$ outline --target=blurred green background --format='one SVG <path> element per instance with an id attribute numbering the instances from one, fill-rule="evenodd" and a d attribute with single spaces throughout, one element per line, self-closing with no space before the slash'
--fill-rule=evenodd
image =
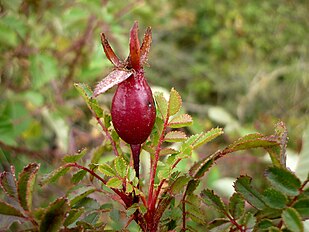
<path id="1" fill-rule="evenodd" d="M 12 163 L 19 172 L 26 163 L 34 161 L 41 162 L 43 172 L 47 172 L 59 163 L 64 154 L 74 152 L 83 147 L 94 148 L 102 142 L 102 136 L 96 129 L 86 106 L 73 86 L 73 82 L 85 82 L 92 87 L 112 70 L 112 66 L 104 55 L 100 42 L 100 33 L 105 32 L 114 50 L 122 58 L 127 57 L 129 31 L 135 20 L 139 20 L 140 38 L 147 26 L 152 26 L 153 41 L 146 73 L 150 85 L 168 90 L 173 86 L 181 93 L 186 111 L 194 116 L 195 123 L 188 132 L 196 132 L 219 126 L 225 128 L 226 134 L 210 146 L 201 149 L 199 155 L 204 156 L 243 135 L 252 132 L 273 133 L 273 125 L 280 119 L 286 123 L 289 134 L 289 154 L 297 160 L 300 153 L 307 157 L 309 149 L 305 152 L 303 135 L 308 137 L 309 89 L 309 2 L 305 0 L 284 0 L 280 1 L 258 0 L 245 1 L 211 0 L 148 0 L 91 0 L 69 1 L 39 0 L 1 0 L 0 8 L 0 171 L 7 170 Z M 257 167 L 257 156 L 243 154 L 239 163 L 235 157 L 218 163 L 224 168 L 214 169 L 207 179 L 210 184 L 224 176 L 237 176 L 240 171 L 258 175 L 262 169 Z M 102 105 L 108 110 L 114 89 L 98 98 Z M 230 165 L 229 172 L 223 166 Z"/>

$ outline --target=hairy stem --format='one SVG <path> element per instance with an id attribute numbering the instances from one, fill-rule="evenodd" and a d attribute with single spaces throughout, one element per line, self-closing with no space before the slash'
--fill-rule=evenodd
<path id="1" fill-rule="evenodd" d="M 164 140 L 165 132 L 167 128 L 168 123 L 169 115 L 167 115 L 165 120 L 164 125 L 158 144 L 156 148 L 155 155 L 155 159 L 153 163 L 153 166 L 150 171 L 150 179 L 149 190 L 148 195 L 149 193 L 148 200 L 148 210 L 150 210 L 150 212 L 153 212 L 155 207 L 156 199 L 153 195 L 154 195 L 154 183 L 156 172 L 157 166 L 159 159 L 159 155 L 161 150 L 161 146 Z"/>

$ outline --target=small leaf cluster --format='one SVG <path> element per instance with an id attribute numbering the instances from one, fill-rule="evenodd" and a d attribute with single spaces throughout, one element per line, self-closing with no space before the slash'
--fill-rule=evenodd
<path id="1" fill-rule="evenodd" d="M 0 227 L 9 229 L 12 222 L 18 221 L 30 231 L 104 231 L 110 225 L 105 218 L 117 221 L 116 213 L 124 210 L 127 221 L 118 225 L 118 230 L 130 227 L 144 231 L 196 231 L 196 227 L 212 231 L 304 231 L 303 220 L 309 217 L 308 208 L 309 202 L 308 178 L 303 182 L 285 167 L 286 154 L 287 132 L 283 123 L 277 123 L 274 135 L 265 135 L 258 133 L 250 134 L 240 138 L 224 148 L 217 151 L 196 162 L 185 171 L 178 171 L 177 166 L 180 162 L 191 158 L 194 150 L 223 134 L 222 128 L 214 128 L 208 131 L 189 135 L 185 127 L 192 125 L 192 117 L 182 109 L 182 100 L 176 89 L 172 89 L 167 100 L 162 93 L 155 93 L 157 116 L 154 128 L 149 138 L 143 145 L 144 154 L 149 155 L 150 170 L 143 171 L 138 179 L 133 167 L 128 145 L 124 144 L 117 135 L 111 122 L 110 114 L 102 109 L 97 100 L 93 98 L 92 90 L 86 84 L 74 84 L 84 99 L 105 138 L 101 146 L 91 151 L 84 149 L 72 155 L 68 155 L 63 158 L 63 164 L 40 180 L 41 187 L 56 182 L 61 178 L 71 177 L 71 181 L 74 185 L 65 195 L 57 198 L 44 208 L 33 208 L 32 203 L 35 181 L 40 165 L 33 163 L 25 167 L 16 180 L 14 167 L 10 172 L 3 172 L 0 177 L 0 184 L 8 200 L 1 200 L 0 214 L 12 219 Z M 200 191 L 199 187 L 206 173 L 215 165 L 216 161 L 232 153 L 256 148 L 261 148 L 267 151 L 272 161 L 272 166 L 266 169 L 264 175 L 269 184 L 265 190 L 259 190 L 254 187 L 252 178 L 246 175 L 238 177 L 234 184 L 235 192 L 228 201 L 220 198 L 213 190 L 207 189 Z M 218 212 L 218 217 L 210 221 L 206 211 L 210 207 Z M 100 157 L 108 152 L 115 155 L 113 159 L 107 162 L 100 162 Z M 102 203 L 101 198 L 112 199 L 106 203 Z M 116 211 L 120 204 L 123 210 Z M 92 156 L 91 160 L 84 158 Z"/>

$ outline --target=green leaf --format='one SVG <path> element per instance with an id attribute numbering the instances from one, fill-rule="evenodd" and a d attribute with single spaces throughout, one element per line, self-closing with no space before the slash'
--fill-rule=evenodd
<path id="1" fill-rule="evenodd" d="M 109 165 L 105 163 L 104 164 L 100 164 L 98 167 L 98 170 L 102 173 L 107 176 L 114 177 L 112 176 L 116 176 L 116 173 L 114 169 Z"/>
<path id="2" fill-rule="evenodd" d="M 171 185 L 170 189 L 172 194 L 175 195 L 181 193 L 185 186 L 187 185 L 191 178 L 188 176 L 181 176 L 177 178 Z"/>
<path id="3" fill-rule="evenodd" d="M 72 183 L 77 184 L 79 182 L 86 176 L 87 172 L 88 171 L 82 170 L 80 170 L 73 175 L 71 181 L 72 179 Z"/>
<path id="4" fill-rule="evenodd" d="M 159 92 L 161 93 L 156 93 L 155 98 L 157 106 L 158 109 L 161 115 L 162 119 L 165 119 L 167 115 L 168 104 L 167 101 L 163 95 L 163 93 Z"/>
<path id="5" fill-rule="evenodd" d="M 243 227 L 244 225 L 247 230 L 248 228 L 248 230 L 253 228 L 256 223 L 256 219 L 254 215 L 250 212 L 247 212 L 239 221 L 239 222 Z"/>
<path id="6" fill-rule="evenodd" d="M 112 177 L 114 178 L 109 179 L 106 185 L 111 188 L 120 189 L 122 188 L 122 180 L 118 179 L 120 178 Z"/>
<path id="7" fill-rule="evenodd" d="M 62 166 L 60 167 L 49 174 L 45 175 L 42 179 L 40 183 L 43 186 L 47 184 L 56 182 L 60 177 L 65 175 L 69 170 L 70 168 L 68 167 Z"/>
<path id="8" fill-rule="evenodd" d="M 132 187 L 134 186 L 129 183 L 126 183 L 126 193 L 130 193 L 134 191 L 133 190 L 134 188 Z"/>
<path id="9" fill-rule="evenodd" d="M 96 188 L 95 188 L 91 186 L 86 186 L 88 187 L 83 187 L 79 188 L 74 191 L 71 192 L 67 197 L 69 200 L 70 205 L 72 206 L 86 197 L 90 194 L 96 191 Z"/>
<path id="10" fill-rule="evenodd" d="M 24 217 L 24 215 L 19 210 L 12 206 L 1 200 L 0 201 L 0 214 L 13 216 L 20 217 Z"/>
<path id="11" fill-rule="evenodd" d="M 3 189 L 6 194 L 11 197 L 17 199 L 18 197 L 17 193 L 17 189 L 15 175 L 15 171 L 12 165 L 12 172 L 4 172 L 0 174 L 0 185 Z"/>
<path id="12" fill-rule="evenodd" d="M 180 131 L 171 131 L 167 133 L 164 138 L 164 141 L 169 142 L 180 142 L 186 140 L 186 138 L 187 138 L 185 133 Z"/>
<path id="13" fill-rule="evenodd" d="M 132 182 L 136 176 L 136 172 L 134 168 L 132 166 L 128 166 L 128 173 L 127 177 L 128 181 Z"/>
<path id="14" fill-rule="evenodd" d="M 265 174 L 267 179 L 269 180 L 273 187 L 282 192 L 290 196 L 294 196 L 298 195 L 299 191 L 299 189 L 301 186 L 301 181 L 292 173 L 286 169 L 285 169 L 278 167 L 271 167 L 267 169 Z"/>
<path id="15" fill-rule="evenodd" d="M 232 215 L 234 219 L 238 219 L 244 214 L 245 210 L 245 202 L 244 200 L 239 193 L 235 193 L 231 196 L 229 204 L 229 211 L 231 215 Z"/>
<path id="16" fill-rule="evenodd" d="M 305 199 L 301 199 L 296 202 L 293 206 L 303 218 L 309 218 L 309 198 L 303 198 Z"/>
<path id="17" fill-rule="evenodd" d="M 196 163 L 190 168 L 189 173 L 191 177 L 196 178 L 200 178 L 204 176 L 204 175 L 210 168 L 213 165 L 214 161 L 214 156 L 209 156 L 200 161 Z"/>
<path id="18" fill-rule="evenodd" d="M 176 114 L 180 109 L 182 104 L 182 100 L 181 97 L 177 91 L 173 88 L 172 88 L 170 92 L 170 95 L 168 104 L 168 108 L 169 116 L 172 116 Z"/>
<path id="19" fill-rule="evenodd" d="M 68 213 L 64 222 L 63 225 L 67 227 L 68 226 L 75 222 L 84 212 L 85 210 L 82 206 L 81 208 L 75 209 L 71 209 Z"/>
<path id="20" fill-rule="evenodd" d="M 172 128 L 180 128 L 190 126 L 193 122 L 192 117 L 190 115 L 186 114 L 183 114 L 175 116 L 172 120 L 169 121 L 168 126 Z"/>
<path id="21" fill-rule="evenodd" d="M 66 212 L 67 212 L 69 208 L 68 201 L 66 198 L 58 198 L 48 206 L 42 218 L 41 222 L 39 226 L 39 231 L 42 232 L 55 232 L 59 231 L 65 218 Z"/>
<path id="22" fill-rule="evenodd" d="M 234 186 L 235 190 L 243 196 L 246 201 L 254 207 L 261 210 L 265 209 L 267 207 L 263 200 L 263 196 L 252 187 L 251 182 L 251 178 L 248 176 L 242 176 L 238 178 L 234 184 Z"/>
<path id="23" fill-rule="evenodd" d="M 198 147 L 211 141 L 217 137 L 224 133 L 222 129 L 223 128 L 214 128 L 206 132 L 202 132 L 202 133 L 191 136 L 190 137 L 186 142 L 186 144 L 190 144 L 194 150 L 195 149 L 198 148 Z"/>
<path id="24" fill-rule="evenodd" d="M 250 134 L 243 137 L 239 139 L 226 148 L 229 152 L 229 153 L 241 150 L 245 150 L 254 148 L 258 148 L 262 147 L 267 148 L 274 146 L 279 146 L 279 143 L 277 138 L 272 136 L 263 136 L 262 134 L 256 133 L 254 134 Z"/>
<path id="25" fill-rule="evenodd" d="M 93 110 L 93 111 L 99 118 L 103 117 L 103 111 L 99 105 L 96 99 L 92 98 L 93 96 L 92 90 L 91 90 L 89 86 L 83 83 L 75 83 L 74 85 L 78 91 L 84 99 L 89 107 L 89 108 Z"/>
<path id="26" fill-rule="evenodd" d="M 287 228 L 294 232 L 304 232 L 304 227 L 299 214 L 295 209 L 291 208 L 286 208 L 282 213 L 282 218 Z"/>
<path id="27" fill-rule="evenodd" d="M 264 219 L 260 221 L 257 226 L 258 226 L 258 228 L 262 230 L 266 230 L 271 227 L 273 226 L 273 224 L 271 220 L 267 219 Z"/>
<path id="28" fill-rule="evenodd" d="M 232 226 L 231 222 L 227 219 L 219 218 L 214 220 L 208 224 L 208 228 L 209 232 L 225 232 L 230 231 L 230 227 Z"/>
<path id="29" fill-rule="evenodd" d="M 201 192 L 201 196 L 205 204 L 212 207 L 218 211 L 224 214 L 226 214 L 227 210 L 226 207 L 220 197 L 215 194 L 213 190 L 206 189 L 208 190 L 204 190 Z"/>
<path id="30" fill-rule="evenodd" d="M 272 188 L 267 188 L 269 189 L 264 190 L 263 195 L 264 202 L 271 208 L 280 209 L 284 208 L 287 203 L 287 198 L 284 194 L 277 190 Z"/>
<path id="31" fill-rule="evenodd" d="M 83 150 L 78 152 L 77 154 L 65 156 L 63 159 L 64 162 L 67 163 L 73 163 L 78 161 L 84 157 L 87 152 L 87 149 L 83 149 Z"/>
<path id="32" fill-rule="evenodd" d="M 114 165 L 117 172 L 120 177 L 125 177 L 127 173 L 127 164 L 123 157 L 120 156 L 118 157 L 114 160 Z"/>
<path id="33" fill-rule="evenodd" d="M 178 153 L 178 151 L 172 148 L 168 147 L 161 149 L 160 152 L 160 156 L 164 156 L 172 154 L 174 154 Z"/>
<path id="34" fill-rule="evenodd" d="M 19 201 L 21 205 L 26 211 L 30 211 L 32 207 L 32 194 L 36 177 L 37 173 L 39 169 L 40 165 L 35 163 L 29 163 L 31 164 L 27 165 L 19 175 L 18 179 L 17 188 L 18 195 Z"/>

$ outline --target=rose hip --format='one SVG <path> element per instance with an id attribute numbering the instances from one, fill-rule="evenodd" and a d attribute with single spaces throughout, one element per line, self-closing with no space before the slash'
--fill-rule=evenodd
<path id="1" fill-rule="evenodd" d="M 140 45 L 138 35 L 138 24 L 135 22 L 130 32 L 130 53 L 128 57 L 125 61 L 120 61 L 110 46 L 104 34 L 101 34 L 101 38 L 104 51 L 108 59 L 114 64 L 115 68 L 110 74 L 97 85 L 94 91 L 94 96 L 97 96 L 117 84 L 118 86 L 112 101 L 111 111 L 113 126 L 120 137 L 131 146 L 136 174 L 139 175 L 139 155 L 142 143 L 144 143 L 150 134 L 155 122 L 156 112 L 152 92 L 145 78 L 144 73 L 143 66 L 146 62 L 150 47 L 152 37 L 150 28 L 147 28 L 141 47 Z"/>

